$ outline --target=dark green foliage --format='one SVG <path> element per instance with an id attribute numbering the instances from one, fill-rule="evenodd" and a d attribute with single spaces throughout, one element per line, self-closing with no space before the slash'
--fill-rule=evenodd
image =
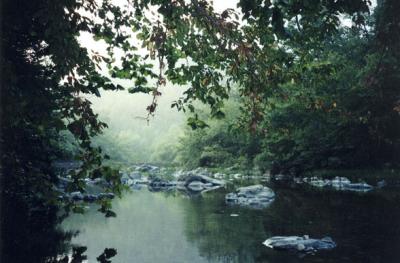
<path id="1" fill-rule="evenodd" d="M 116 90 L 121 87 L 113 84 L 110 79 L 97 72 L 98 64 L 108 59 L 90 54 L 88 50 L 80 46 L 77 39 L 80 32 L 94 32 L 96 28 L 113 28 L 118 21 L 106 22 L 101 25 L 79 13 L 78 8 L 97 16 L 100 8 L 113 9 L 106 1 L 98 6 L 93 2 L 57 1 L 26 1 L 18 0 L 2 2 L 2 48 L 1 65 L 2 69 L 1 134 L 1 168 L 2 202 L 16 200 L 28 203 L 31 209 L 40 204 L 59 205 L 58 195 L 54 187 L 57 182 L 57 178 L 51 166 L 52 161 L 61 158 L 70 157 L 79 158 L 82 162 L 82 168 L 72 173 L 73 184 L 68 188 L 72 191 L 83 190 L 82 180 L 96 170 L 107 171 L 101 167 L 104 155 L 101 149 L 91 146 L 91 137 L 100 133 L 107 125 L 99 120 L 91 108 L 91 103 L 82 95 L 87 94 L 99 95 L 99 88 Z M 65 136 L 73 138 L 75 146 L 67 152 L 63 149 Z M 112 183 L 112 188 L 118 192 L 119 184 L 105 172 L 104 177 Z"/>
<path id="2" fill-rule="evenodd" d="M 181 141 L 178 151 L 177 159 L 183 165 L 190 168 L 194 168 L 199 166 L 206 167 L 229 167 L 233 166 L 240 167 L 246 167 L 252 165 L 249 162 L 260 149 L 257 143 L 257 137 L 247 132 L 243 132 L 237 122 L 237 119 L 240 113 L 238 107 L 239 105 L 237 96 L 232 96 L 233 98 L 222 108 L 228 115 L 222 120 L 208 119 L 206 112 L 202 112 L 201 117 L 207 120 L 209 127 L 201 129 L 187 129 Z"/>
<path id="3" fill-rule="evenodd" d="M 247 163 L 252 163 L 263 170 L 271 169 L 272 173 L 288 173 L 297 175 L 309 170 L 396 166 L 400 160 L 400 127 L 399 106 L 400 66 L 399 46 L 395 39 L 399 39 L 400 28 L 392 25 L 399 25 L 398 18 L 392 12 L 400 9 L 396 1 L 389 1 L 378 7 L 372 15 L 363 14 L 369 28 L 355 26 L 332 31 L 317 41 L 299 38 L 299 28 L 288 26 L 285 30 L 292 35 L 286 41 L 286 51 L 277 55 L 275 62 L 290 60 L 290 65 L 280 64 L 285 69 L 279 69 L 279 64 L 275 64 L 277 73 L 282 76 L 279 80 L 275 74 L 274 80 L 263 80 L 262 85 L 274 91 L 257 90 L 265 95 L 261 98 L 256 97 L 256 103 L 244 104 L 242 122 L 251 124 L 251 140 L 240 141 L 222 125 L 214 125 L 214 129 L 204 131 L 203 134 L 195 133 L 184 141 L 184 146 L 192 149 L 192 155 L 199 165 L 209 165 L 211 160 L 220 165 L 226 160 L 233 164 L 240 159 L 245 159 Z M 257 17 L 257 9 L 255 5 L 245 14 Z M 226 141 L 232 141 L 237 148 L 230 152 Z M 246 137 L 247 132 L 241 128 L 239 133 Z M 254 115 L 254 110 L 259 111 L 259 115 Z M 226 150 L 234 155 L 227 156 Z M 245 148 L 253 150 L 251 154 Z"/>
<path id="4" fill-rule="evenodd" d="M 111 262 L 110 258 L 114 257 L 117 253 L 117 250 L 113 248 L 106 248 L 102 254 L 96 258 L 98 262 L 105 263 L 109 263 Z"/>
<path id="5" fill-rule="evenodd" d="M 400 157 L 400 119 L 397 107 L 399 99 L 400 74 L 398 65 L 400 65 L 399 46 L 389 39 L 400 35 L 399 28 L 393 30 L 391 37 L 382 41 L 379 30 L 381 26 L 379 19 L 372 26 L 374 30 L 367 32 L 355 28 L 340 32 L 324 42 L 320 50 L 310 54 L 313 60 L 307 64 L 299 63 L 301 77 L 299 82 L 294 82 L 283 85 L 280 91 L 270 98 L 270 108 L 265 124 L 267 133 L 263 143 L 267 151 L 263 155 L 273 164 L 273 172 L 280 172 L 297 174 L 309 169 L 328 168 L 332 169 L 343 168 L 380 167 L 384 165 L 397 165 Z M 375 17 L 380 17 L 385 9 L 378 7 Z M 398 3 L 388 2 L 394 8 L 398 8 Z M 398 18 L 392 15 L 393 23 L 398 23 Z"/>

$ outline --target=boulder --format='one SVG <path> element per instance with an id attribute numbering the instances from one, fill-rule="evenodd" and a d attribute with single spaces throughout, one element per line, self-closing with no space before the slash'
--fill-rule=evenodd
<path id="1" fill-rule="evenodd" d="M 329 237 L 325 237 L 321 239 L 310 238 L 306 235 L 301 237 L 299 236 L 280 236 L 272 237 L 263 242 L 264 245 L 271 248 L 281 250 L 289 250 L 297 252 L 306 253 L 313 253 L 320 250 L 327 250 L 332 249 L 336 247 L 336 243 Z"/>
<path id="2" fill-rule="evenodd" d="M 253 186 L 242 187 L 238 188 L 235 193 L 228 193 L 225 197 L 226 203 L 231 204 L 235 204 L 248 207 L 255 208 L 264 208 L 271 204 L 271 203 L 275 198 L 275 194 L 270 188 L 260 185 L 251 185 Z"/>

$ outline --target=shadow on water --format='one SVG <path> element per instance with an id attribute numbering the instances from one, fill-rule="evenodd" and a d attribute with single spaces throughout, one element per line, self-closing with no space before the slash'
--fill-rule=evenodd
<path id="1" fill-rule="evenodd" d="M 4 194 L 2 197 L 1 238 L 1 243 L 2 247 L 1 256 L 1 262 L 44 262 L 48 260 L 56 258 L 59 254 L 63 253 L 69 249 L 69 242 L 73 236 L 73 232 L 65 232 L 56 227 L 61 220 L 57 215 L 57 208 L 38 204 L 26 204 L 28 202 L 20 201 L 18 197 L 10 197 Z M 32 209 L 33 205 L 35 209 Z"/>
<path id="2" fill-rule="evenodd" d="M 80 245 L 78 246 L 70 244 L 71 239 L 80 233 L 73 231 L 66 231 L 60 228 L 60 224 L 65 217 L 60 215 L 57 207 L 53 206 L 47 206 L 40 202 L 21 200 L 18 195 L 10 197 L 4 194 L 1 201 L 2 216 L 1 217 L 1 241 L 0 262 L 9 263 L 27 263 L 25 262 L 39 263 L 43 262 L 50 263 L 75 263 L 86 262 L 87 257 L 85 253 L 88 247 Z M 117 250 L 113 248 L 107 248 L 95 259 L 99 262 L 104 263 L 112 262 L 109 260 L 117 254 Z"/>

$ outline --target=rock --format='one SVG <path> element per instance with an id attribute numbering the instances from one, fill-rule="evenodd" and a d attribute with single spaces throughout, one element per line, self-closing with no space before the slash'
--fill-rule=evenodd
<path id="1" fill-rule="evenodd" d="M 98 198 L 98 196 L 93 194 L 86 194 L 85 196 L 84 194 L 83 200 L 89 202 L 93 202 L 97 200 Z"/>
<path id="2" fill-rule="evenodd" d="M 387 186 L 387 184 L 385 180 L 382 180 L 377 182 L 377 186 L 378 188 L 382 188 L 386 186 Z"/>
<path id="3" fill-rule="evenodd" d="M 213 176 L 215 177 L 213 178 L 222 179 L 226 176 L 225 175 L 224 173 L 215 173 Z"/>
<path id="4" fill-rule="evenodd" d="M 205 192 L 218 189 L 219 188 L 224 186 L 225 185 L 225 181 L 217 179 L 215 179 L 205 175 L 191 174 L 190 174 L 181 179 L 181 184 L 189 190 L 191 191 L 198 192 Z"/>
<path id="5" fill-rule="evenodd" d="M 348 178 L 344 177 L 336 177 L 330 181 L 330 185 L 334 188 L 338 189 L 342 189 L 346 187 L 347 185 L 351 184 L 350 180 Z"/>
<path id="6" fill-rule="evenodd" d="M 253 186 L 242 187 L 238 188 L 235 193 L 228 193 L 225 197 L 226 203 L 231 204 L 235 204 L 249 207 L 254 208 L 264 208 L 268 206 L 275 198 L 275 194 L 270 188 L 260 185 L 251 185 Z"/>
<path id="7" fill-rule="evenodd" d="M 240 179 L 242 176 L 242 174 L 238 173 L 231 175 L 234 179 Z"/>
<path id="8" fill-rule="evenodd" d="M 80 192 L 71 192 L 73 193 L 65 194 L 64 195 L 59 197 L 61 199 L 66 199 L 74 201 L 81 201 L 92 202 L 96 201 L 100 199 L 110 199 L 114 198 L 114 194 L 113 193 L 109 193 L 89 194 L 84 194 Z"/>
<path id="9" fill-rule="evenodd" d="M 347 185 L 345 185 L 345 190 L 356 191 L 364 192 L 372 190 L 373 188 L 372 186 L 364 182 L 362 183 L 351 183 Z"/>
<path id="10" fill-rule="evenodd" d="M 327 250 L 332 249 L 336 247 L 336 243 L 329 237 L 325 237 L 321 239 L 310 238 L 307 236 L 299 237 L 301 236 L 277 236 L 275 237 L 271 237 L 262 243 L 266 246 L 275 249 L 286 250 L 290 250 L 298 252 L 312 253 L 321 250 Z"/>
<path id="11" fill-rule="evenodd" d="M 172 175 L 173 177 L 177 179 L 182 177 L 183 176 L 185 172 L 182 170 L 177 170 L 179 171 L 175 171 Z"/>
<path id="12" fill-rule="evenodd" d="M 329 180 L 325 180 L 315 177 L 311 177 L 313 178 L 305 178 L 305 180 L 304 181 L 313 186 L 322 188 L 323 187 L 329 186 L 330 185 L 330 181 Z"/>
<path id="13" fill-rule="evenodd" d="M 295 184 L 302 184 L 303 182 L 302 178 L 298 177 L 294 177 L 293 180 Z"/>
<path id="14" fill-rule="evenodd" d="M 195 175 L 199 175 L 210 176 L 213 174 L 211 173 L 206 169 L 208 168 L 197 167 L 199 168 L 197 168 L 194 170 L 188 172 L 191 173 Z"/>
<path id="15" fill-rule="evenodd" d="M 306 248 L 304 244 L 301 243 L 297 245 L 297 250 L 300 251 L 305 250 L 305 248 Z"/>
<path id="16" fill-rule="evenodd" d="M 176 181 L 169 181 L 158 177 L 154 177 L 148 184 L 148 187 L 150 191 L 167 191 L 176 189 L 177 183 Z"/>
<path id="17" fill-rule="evenodd" d="M 136 166 L 135 170 L 137 171 L 144 172 L 148 172 L 153 173 L 159 170 L 159 167 L 153 165 L 147 164 L 142 164 L 137 166 Z"/>
<path id="18" fill-rule="evenodd" d="M 127 185 L 129 180 L 131 180 L 131 179 L 128 175 L 127 173 L 122 173 L 120 179 L 121 183 Z"/>
<path id="19" fill-rule="evenodd" d="M 144 177 L 145 178 L 138 179 L 134 179 L 133 181 L 134 185 L 141 185 L 148 184 L 149 182 L 148 178 Z"/>
<path id="20" fill-rule="evenodd" d="M 105 185 L 106 183 L 106 181 L 104 179 L 100 178 L 96 178 L 94 179 L 88 180 L 87 183 L 89 185 Z"/>
<path id="21" fill-rule="evenodd" d="M 365 182 L 361 183 L 351 183 L 351 182 L 348 178 L 344 177 L 335 177 L 335 178 L 331 180 L 327 179 L 323 179 L 316 177 L 312 177 L 310 178 L 305 178 L 302 180 L 306 183 L 315 187 L 322 188 L 332 188 L 338 190 L 356 191 L 363 192 L 369 191 L 373 189 L 373 187 Z"/>
<path id="22" fill-rule="evenodd" d="M 216 190 L 221 188 L 221 186 L 214 186 L 210 187 L 206 187 L 201 193 L 205 193 L 211 191 Z"/>
<path id="23" fill-rule="evenodd" d="M 131 173 L 130 172 L 129 177 L 134 180 L 141 179 L 142 177 L 141 173 L 140 173 L 136 171 L 135 171 Z"/>
<path id="24" fill-rule="evenodd" d="M 77 191 L 78 192 L 73 192 L 69 194 L 69 196 L 72 200 L 77 201 L 82 200 L 84 199 L 84 195 L 81 192 Z"/>
<path id="25" fill-rule="evenodd" d="M 129 179 L 124 183 L 128 186 L 132 186 L 134 184 L 134 180 L 130 179 Z"/>
<path id="26" fill-rule="evenodd" d="M 198 181 L 211 187 L 212 186 L 224 186 L 225 184 L 225 182 L 223 180 L 215 179 L 205 175 L 201 175 L 195 174 L 196 175 L 190 174 L 183 178 L 181 178 L 181 181 L 184 181 L 186 186 L 188 186 L 191 182 L 196 181 Z"/>
<path id="27" fill-rule="evenodd" d="M 61 190 L 62 188 L 64 191 L 68 184 L 69 184 L 73 181 L 69 179 L 64 177 L 58 177 L 58 186 Z"/>
<path id="28" fill-rule="evenodd" d="M 98 199 L 112 199 L 116 196 L 112 193 L 99 193 L 98 195 Z"/>
<path id="29" fill-rule="evenodd" d="M 292 177 L 288 175 L 280 174 L 274 174 L 276 175 L 271 175 L 271 180 L 277 182 L 281 182 L 290 181 Z"/>
<path id="30" fill-rule="evenodd" d="M 148 184 L 151 191 L 167 191 L 176 189 L 181 190 L 187 192 L 192 192 L 191 194 L 195 193 L 211 191 L 221 187 L 225 185 L 225 181 L 213 178 L 207 175 L 211 175 L 206 169 L 200 168 L 190 171 L 177 171 L 172 175 L 176 178 L 178 178 L 178 181 L 170 181 L 163 179 L 159 177 L 153 177 L 151 181 Z"/>
<path id="31" fill-rule="evenodd" d="M 191 182 L 187 185 L 187 188 L 192 191 L 199 192 L 205 189 L 205 184 L 201 183 L 203 182 L 197 181 L 193 181 Z"/>

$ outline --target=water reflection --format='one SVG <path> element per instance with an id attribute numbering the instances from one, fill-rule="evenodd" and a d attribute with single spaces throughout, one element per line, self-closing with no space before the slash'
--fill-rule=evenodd
<path id="1" fill-rule="evenodd" d="M 228 206 L 224 202 L 224 190 L 208 193 L 203 196 L 190 199 L 177 193 L 151 193 L 144 189 L 132 193 L 113 203 L 118 218 L 105 219 L 95 211 L 83 216 L 75 215 L 67 219 L 63 225 L 65 230 L 79 229 L 82 233 L 71 240 L 76 244 L 88 244 L 88 260 L 93 259 L 106 247 L 114 247 L 118 249 L 118 254 L 112 262 L 267 262 L 271 263 L 280 262 L 399 262 L 400 256 L 400 197 L 397 191 L 390 193 L 373 193 L 363 194 L 329 191 L 325 192 L 300 189 L 277 189 L 277 197 L 274 203 L 267 209 L 260 211 Z M 302 235 L 304 234 L 319 238 L 328 235 L 338 243 L 338 247 L 332 251 L 327 251 L 303 258 L 284 252 L 271 250 L 262 245 L 263 241 L 272 235 Z"/>
<path id="2" fill-rule="evenodd" d="M 181 204 L 182 203 L 191 201 L 172 194 L 165 195 L 162 193 L 151 193 L 144 189 L 140 191 L 136 191 L 126 196 L 122 199 L 115 199 L 113 205 L 113 209 L 117 214 L 117 218 L 105 218 L 94 209 L 89 212 L 85 215 L 74 215 L 67 219 L 63 224 L 64 229 L 68 230 L 79 229 L 81 233 L 72 240 L 76 244 L 88 244 L 88 248 L 87 255 L 90 262 L 101 252 L 104 247 L 112 247 L 117 248 L 118 253 L 112 262 L 208 262 L 200 256 L 197 248 L 187 241 L 183 230 L 185 209 Z"/>
<path id="3" fill-rule="evenodd" d="M 74 233 L 62 231 L 57 226 L 61 219 L 57 214 L 57 207 L 45 206 L 39 202 L 33 203 L 28 203 L 19 199 L 19 196 L 9 196 L 4 193 L 1 205 L 2 210 L 1 223 L 1 243 L 2 247 L 0 255 L 1 262 L 10 262 L 14 263 L 23 262 L 42 262 L 56 260 L 59 255 L 70 249 L 70 241 Z M 33 209 L 27 209 L 29 208 L 36 207 Z"/>

